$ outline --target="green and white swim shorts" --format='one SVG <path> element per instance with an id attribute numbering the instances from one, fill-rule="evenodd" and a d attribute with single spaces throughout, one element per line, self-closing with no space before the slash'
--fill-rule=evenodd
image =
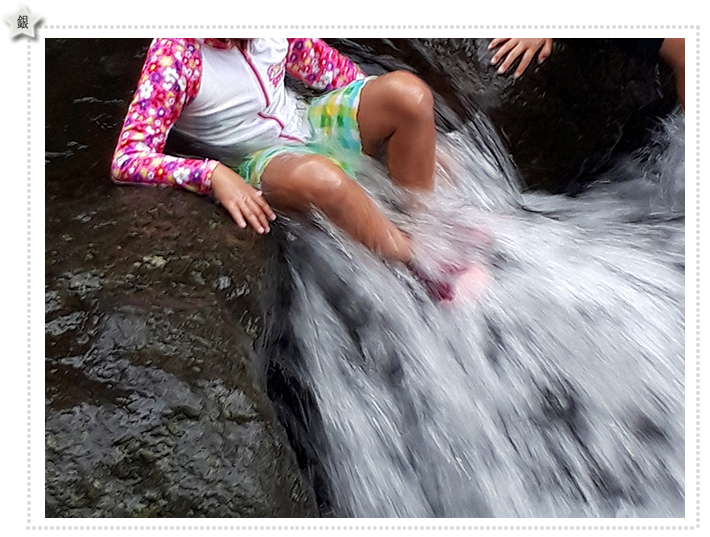
<path id="1" fill-rule="evenodd" d="M 259 189 L 262 174 L 271 159 L 278 155 L 286 153 L 307 154 L 316 154 L 324 156 L 336 163 L 343 171 L 352 176 L 357 170 L 357 165 L 363 152 L 357 120 L 357 113 L 362 89 L 367 81 L 375 77 L 369 77 L 362 80 L 357 80 L 342 88 L 330 92 L 312 101 L 307 110 L 307 116 L 311 127 L 312 135 L 311 141 L 303 145 L 279 145 L 255 151 L 245 157 L 236 170 L 248 183 Z"/>

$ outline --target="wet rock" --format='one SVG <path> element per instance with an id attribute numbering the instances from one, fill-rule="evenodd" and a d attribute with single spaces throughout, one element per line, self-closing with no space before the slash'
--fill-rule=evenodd
<path id="1" fill-rule="evenodd" d="M 235 314 L 260 327 L 260 314 L 248 295 L 229 300 L 224 291 L 195 280 L 193 266 L 208 280 L 228 279 L 255 289 L 257 267 L 248 260 L 259 258 L 258 248 L 250 238 L 236 236 L 221 211 L 206 200 L 164 191 L 137 191 L 124 198 L 118 189 L 104 198 L 97 213 L 89 222 L 68 218 L 96 200 L 74 199 L 71 204 L 48 204 L 47 246 L 52 250 L 62 229 L 74 228 L 72 247 L 48 256 L 46 318 L 46 392 L 47 516 L 194 516 L 217 517 L 250 516 L 306 516 L 313 514 L 309 488 L 305 484 L 268 401 L 252 374 L 253 336 L 246 333 Z M 155 207 L 178 214 L 170 229 L 135 223 L 135 214 L 147 214 Z M 96 255 L 89 261 L 80 254 L 88 241 L 95 245 Z M 213 231 L 207 223 L 210 218 L 225 222 Z M 202 226 L 207 240 L 197 240 L 196 226 Z M 106 220 L 117 225 L 97 227 Z"/>

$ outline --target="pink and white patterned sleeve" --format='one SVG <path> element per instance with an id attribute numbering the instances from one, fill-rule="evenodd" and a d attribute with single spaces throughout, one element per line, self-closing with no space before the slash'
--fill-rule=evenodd
<path id="1" fill-rule="evenodd" d="M 320 39 L 299 38 L 301 39 L 289 39 L 289 49 L 286 61 L 287 72 L 293 77 L 303 82 L 310 87 L 328 91 L 343 87 L 356 80 L 363 79 L 367 76 L 352 60 L 343 55 Z"/>
<path id="2" fill-rule="evenodd" d="M 114 182 L 124 184 L 133 183 L 178 187 L 205 194 L 211 191 L 211 176 L 218 162 L 211 160 L 187 159 L 163 154 L 169 131 L 188 102 L 196 96 L 199 89 L 202 67 L 200 45 L 195 39 L 155 39 L 149 49 L 136 92 L 127 114 L 112 161 L 111 177 Z"/>

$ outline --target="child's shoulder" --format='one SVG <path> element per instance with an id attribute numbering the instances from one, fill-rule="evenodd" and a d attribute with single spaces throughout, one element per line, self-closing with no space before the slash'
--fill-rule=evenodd
<path id="1" fill-rule="evenodd" d="M 155 38 L 152 43 L 148 51 L 148 57 L 172 57 L 178 60 L 188 59 L 194 56 L 200 56 L 201 43 L 199 39 L 193 38 Z"/>

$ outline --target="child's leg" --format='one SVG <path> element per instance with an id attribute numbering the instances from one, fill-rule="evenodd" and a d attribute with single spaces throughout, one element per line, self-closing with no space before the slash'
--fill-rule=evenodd
<path id="1" fill-rule="evenodd" d="M 677 98 L 684 111 L 685 95 L 685 38 L 668 38 L 664 40 L 659 53 L 661 60 L 669 66 L 673 71 L 676 84 Z"/>
<path id="2" fill-rule="evenodd" d="M 327 158 L 319 155 L 287 153 L 272 157 L 261 176 L 262 191 L 269 204 L 276 209 L 304 213 L 314 208 L 322 212 L 336 225 L 353 238 L 387 259 L 405 262 L 409 262 L 411 257 L 409 240 L 397 227 L 384 216 L 364 190 L 335 164 Z"/>
<path id="3" fill-rule="evenodd" d="M 392 180 L 405 187 L 423 190 L 432 190 L 435 161 L 436 133 L 433 106 L 433 96 L 427 85 L 417 77 L 407 72 L 399 71 L 380 76 L 368 82 L 362 89 L 357 117 L 363 149 L 365 153 L 371 156 L 378 156 L 384 145 L 386 151 L 387 163 Z"/>

